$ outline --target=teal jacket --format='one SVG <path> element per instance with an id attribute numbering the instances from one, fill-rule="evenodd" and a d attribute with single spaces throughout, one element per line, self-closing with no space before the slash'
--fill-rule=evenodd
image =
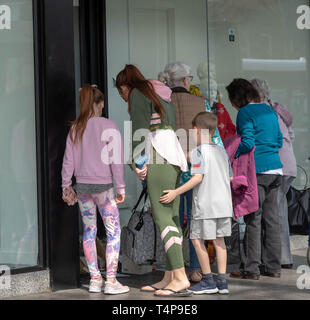
<path id="1" fill-rule="evenodd" d="M 279 155 L 279 150 L 282 146 L 283 142 L 283 137 L 279 125 L 277 115 L 270 106 L 264 103 L 251 103 L 239 110 L 237 117 L 237 133 L 241 135 L 242 139 L 236 154 L 236 158 L 238 158 L 240 154 L 249 153 L 255 145 L 256 147 L 254 154 L 256 169 L 256 173 L 259 173 L 275 169 L 283 168 Z"/>

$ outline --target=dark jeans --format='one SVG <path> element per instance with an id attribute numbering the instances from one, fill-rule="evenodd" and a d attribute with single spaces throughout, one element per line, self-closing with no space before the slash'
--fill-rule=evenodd
<path id="1" fill-rule="evenodd" d="M 263 262 L 266 272 L 275 273 L 279 273 L 281 270 L 281 234 L 278 197 L 282 180 L 282 176 L 274 175 L 257 174 L 257 178 L 259 201 L 259 209 L 255 212 L 244 217 L 246 228 L 244 240 L 244 244 L 246 259 L 244 266 L 244 271 L 252 275 L 260 274 L 259 265 Z"/>
<path id="2" fill-rule="evenodd" d="M 180 202 L 179 213 L 181 226 L 183 225 L 185 209 L 185 199 L 186 201 L 186 207 L 187 219 L 188 227 L 190 228 L 191 221 L 192 207 L 192 200 L 193 190 L 190 190 L 184 194 L 183 193 L 180 197 Z M 189 247 L 190 261 L 189 270 L 201 270 L 198 258 L 194 247 L 192 243 L 191 239 L 189 239 Z"/>

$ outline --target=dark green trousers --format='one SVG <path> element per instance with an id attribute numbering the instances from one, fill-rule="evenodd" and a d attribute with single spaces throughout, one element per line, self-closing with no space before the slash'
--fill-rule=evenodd
<path id="1" fill-rule="evenodd" d="M 163 194 L 163 190 L 172 190 L 177 188 L 178 186 L 180 174 L 180 169 L 172 165 L 165 163 L 167 164 L 149 164 L 148 169 L 147 184 L 152 210 L 153 218 L 160 231 L 166 252 L 166 270 L 170 271 L 184 267 L 184 263 L 182 249 L 182 231 L 179 218 L 179 204 L 180 200 L 178 196 L 171 204 L 163 204 L 160 202 L 160 198 Z"/>

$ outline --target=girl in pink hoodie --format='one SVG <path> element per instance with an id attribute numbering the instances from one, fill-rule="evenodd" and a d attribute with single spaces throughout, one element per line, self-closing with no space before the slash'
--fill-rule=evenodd
<path id="1" fill-rule="evenodd" d="M 106 273 L 105 294 L 118 294 L 128 292 L 129 288 L 120 284 L 116 279 L 120 246 L 120 230 L 119 213 L 117 204 L 124 202 L 125 196 L 123 145 L 121 136 L 118 126 L 112 121 L 101 117 L 104 106 L 104 96 L 95 86 L 85 85 L 80 91 L 81 112 L 72 124 L 67 139 L 65 152 L 63 161 L 62 174 L 63 200 L 70 206 L 78 201 L 82 217 L 84 230 L 83 237 L 83 244 L 84 252 L 91 278 L 89 292 L 101 292 L 103 281 L 97 264 L 96 239 L 97 230 L 96 217 L 96 206 L 98 208 L 104 223 L 107 235 L 106 258 Z M 113 179 L 115 183 L 118 196 L 114 197 Z M 71 178 L 74 174 L 76 183 L 73 190 Z"/>

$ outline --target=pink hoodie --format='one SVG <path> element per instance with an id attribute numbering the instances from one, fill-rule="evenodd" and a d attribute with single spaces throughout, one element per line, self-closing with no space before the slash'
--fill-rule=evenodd
<path id="1" fill-rule="evenodd" d="M 172 90 L 167 86 L 161 82 L 157 80 L 148 80 L 153 86 L 156 93 L 158 95 L 164 100 L 168 102 L 171 102 L 171 98 Z"/>
<path id="2" fill-rule="evenodd" d="M 122 137 L 119 129 L 113 121 L 102 117 L 95 117 L 89 119 L 81 142 L 74 145 L 69 136 L 67 137 L 66 148 L 63 161 L 62 174 L 62 187 L 66 187 L 72 184 L 72 177 L 74 174 L 77 183 L 88 184 L 112 184 L 114 179 L 118 194 L 125 194 L 124 169 L 124 155 Z"/>

